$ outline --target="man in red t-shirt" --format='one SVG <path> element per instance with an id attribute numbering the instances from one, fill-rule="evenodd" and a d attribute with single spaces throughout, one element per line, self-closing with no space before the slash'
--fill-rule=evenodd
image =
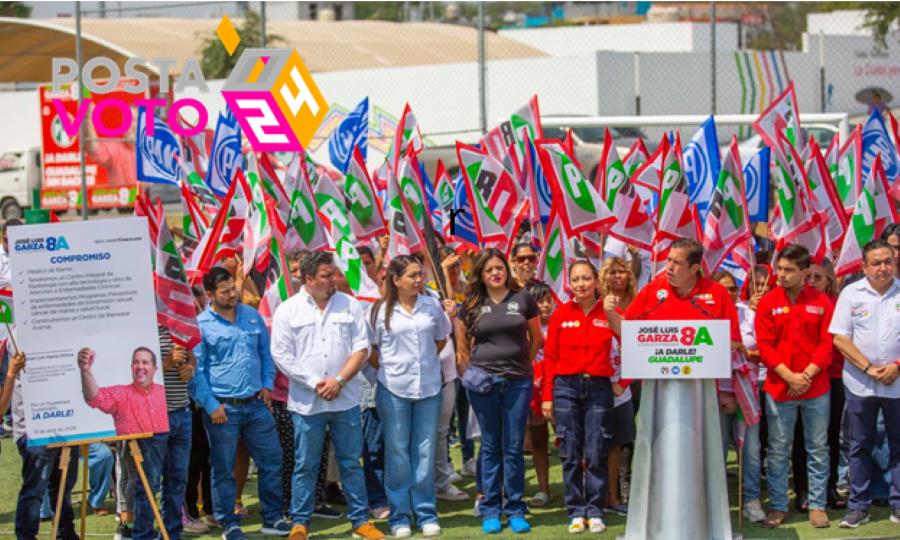
<path id="1" fill-rule="evenodd" d="M 778 255 L 776 261 L 777 286 L 759 300 L 755 318 L 758 346 L 763 362 L 768 369 L 764 389 L 766 393 L 766 414 L 768 425 L 768 462 L 767 481 L 771 507 L 763 526 L 773 528 L 783 524 L 788 508 L 788 466 L 797 414 L 802 416 L 809 483 L 809 518 L 813 527 L 822 528 L 829 526 L 826 510 L 826 495 L 829 472 L 829 461 L 827 437 L 830 411 L 830 383 L 827 369 L 832 359 L 832 339 L 828 331 L 834 306 L 828 296 L 805 283 L 811 262 L 809 251 L 801 245 L 788 245 Z"/>
<path id="2" fill-rule="evenodd" d="M 639 425 L 635 445 L 631 496 L 625 534 L 626 540 L 681 538 L 731 538 L 731 529 L 715 380 L 682 379 L 678 380 L 647 380 L 642 389 Z M 732 350 L 742 346 L 736 308 L 727 289 L 700 274 L 704 248 L 693 239 L 681 239 L 671 243 L 664 275 L 653 280 L 639 292 L 622 317 L 616 310 L 618 299 L 608 295 L 603 302 L 610 329 L 620 336 L 621 320 L 725 320 L 729 322 Z M 685 499 L 701 505 L 690 512 L 684 511 Z M 624 366 L 630 359 L 623 357 Z"/>

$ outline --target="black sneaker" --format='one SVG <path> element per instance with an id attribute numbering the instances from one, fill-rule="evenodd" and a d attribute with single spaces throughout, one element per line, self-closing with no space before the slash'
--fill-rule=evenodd
<path id="1" fill-rule="evenodd" d="M 339 519 L 343 516 L 342 512 L 327 505 L 322 505 L 314 510 L 312 515 L 315 517 L 327 519 Z"/>
<path id="2" fill-rule="evenodd" d="M 868 513 L 860 510 L 850 510 L 841 521 L 839 525 L 840 528 L 849 528 L 853 529 L 857 528 L 861 525 L 868 523 L 870 521 L 870 517 Z"/>
<path id="3" fill-rule="evenodd" d="M 117 527 L 116 532 L 114 536 L 114 540 L 132 539 L 132 530 L 127 524 L 120 522 Z"/>
<path id="4" fill-rule="evenodd" d="M 890 521 L 896 524 L 900 524 L 900 508 L 893 508 L 891 512 L 890 518 Z"/>

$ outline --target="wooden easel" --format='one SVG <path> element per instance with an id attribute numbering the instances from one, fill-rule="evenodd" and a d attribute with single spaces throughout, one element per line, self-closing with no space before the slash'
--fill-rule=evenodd
<path id="1" fill-rule="evenodd" d="M 163 540 L 170 540 L 153 493 L 151 489 L 142 465 L 143 459 L 137 440 L 153 437 L 153 433 L 144 433 L 142 434 L 132 434 L 113 437 L 49 444 L 47 448 L 61 448 L 59 467 L 61 471 L 60 486 L 56 503 L 50 538 L 56 538 L 60 517 L 72 448 L 80 446 L 83 462 L 81 496 L 80 537 L 85 539 L 88 498 L 88 448 L 90 444 L 126 441 L 133 457 L 134 463 L 161 534 Z"/>

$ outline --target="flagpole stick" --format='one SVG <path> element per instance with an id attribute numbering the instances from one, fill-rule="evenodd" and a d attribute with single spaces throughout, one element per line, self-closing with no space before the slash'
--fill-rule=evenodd
<path id="1" fill-rule="evenodd" d="M 19 354 L 19 349 L 17 345 L 16 341 L 10 327 L 9 323 L 5 323 L 6 328 L 12 344 L 14 349 L 15 354 Z"/>
<path id="2" fill-rule="evenodd" d="M 743 445 L 738 445 L 739 447 L 737 452 L 738 456 L 738 499 L 739 505 L 738 509 L 739 525 L 739 529 L 742 529 L 743 507 L 742 478 L 743 468 L 742 449 Z"/>

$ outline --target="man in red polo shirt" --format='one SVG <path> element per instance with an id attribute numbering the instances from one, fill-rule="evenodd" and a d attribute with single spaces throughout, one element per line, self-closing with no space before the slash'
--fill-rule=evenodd
<path id="1" fill-rule="evenodd" d="M 760 299 L 756 312 L 755 324 L 759 351 L 768 372 L 763 390 L 767 393 L 766 414 L 768 425 L 768 459 L 767 482 L 771 505 L 764 527 L 773 528 L 783 524 L 788 508 L 788 467 L 797 413 L 802 416 L 809 482 L 809 518 L 813 527 L 822 528 L 830 524 L 825 510 L 829 463 L 827 438 L 830 410 L 830 383 L 827 370 L 832 358 L 832 339 L 828 331 L 833 311 L 832 302 L 825 294 L 805 283 L 812 259 L 807 249 L 798 245 L 789 245 L 778 254 L 776 260 L 777 286 Z"/>
<path id="2" fill-rule="evenodd" d="M 684 538 L 732 538 L 716 387 L 714 380 L 682 379 L 678 380 L 647 380 L 642 389 L 640 414 L 633 466 L 632 489 L 625 534 L 625 540 Z M 717 283 L 701 275 L 703 247 L 693 239 L 681 239 L 671 243 L 664 275 L 654 279 L 640 291 L 625 313 L 624 318 L 630 320 L 727 320 L 730 326 L 731 348 L 736 349 L 742 344 L 736 308 L 727 290 Z M 617 298 L 609 295 L 604 301 L 604 309 L 611 328 L 619 336 L 622 317 L 616 312 Z M 695 508 L 686 513 L 683 503 L 687 499 Z M 630 360 L 626 357 L 622 358 L 623 366 Z"/>

